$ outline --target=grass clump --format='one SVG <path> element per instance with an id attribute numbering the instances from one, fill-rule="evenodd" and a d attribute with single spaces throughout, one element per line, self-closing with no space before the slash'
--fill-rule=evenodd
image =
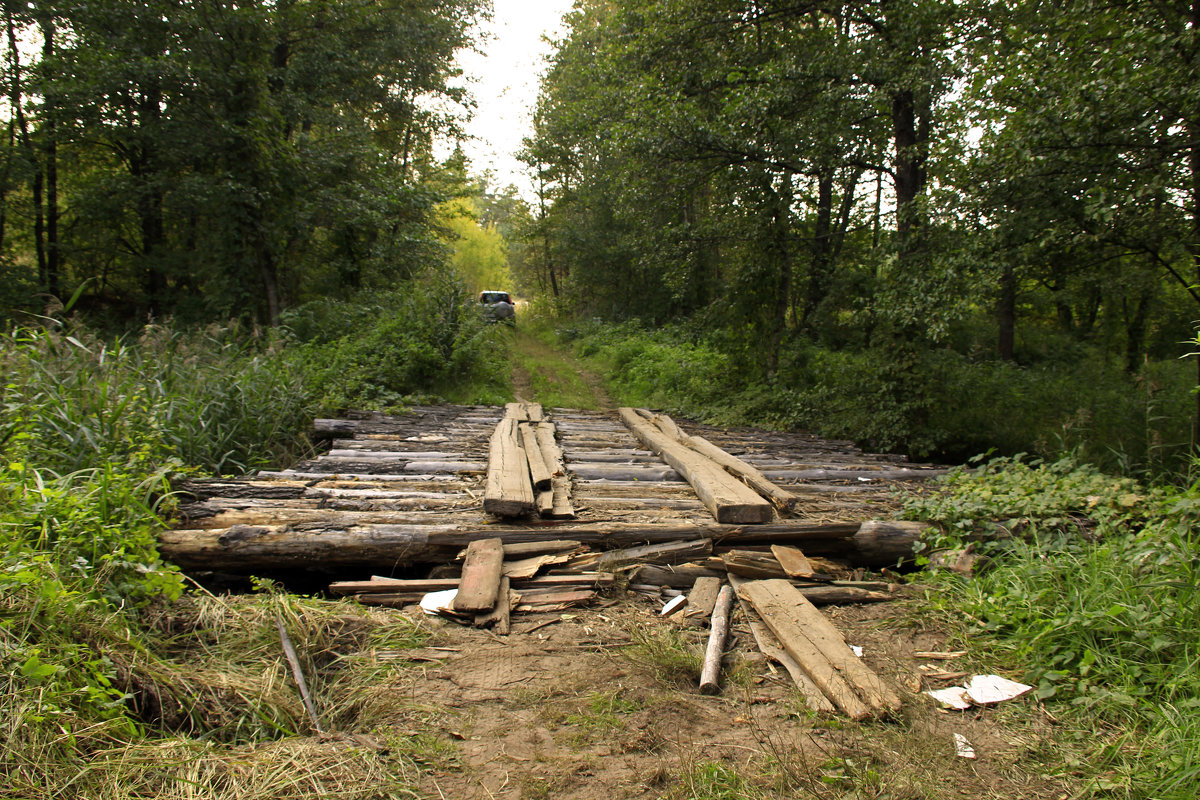
<path id="1" fill-rule="evenodd" d="M 986 568 L 972 581 L 943 578 L 935 593 L 946 609 L 967 619 L 973 641 L 982 635 L 1003 659 L 1020 671 L 1076 738 L 1096 792 L 1119 790 L 1132 797 L 1189 798 L 1200 773 L 1200 763 L 1188 754 L 1200 752 L 1200 727 L 1190 721 L 1200 708 L 1200 630 L 1195 623 L 1200 597 L 1200 544 L 1197 535 L 1200 486 L 1149 491 L 1130 480 L 1105 476 L 1092 468 L 1065 460 L 1046 465 L 1000 460 L 975 471 L 951 474 L 939 493 L 909 501 L 909 513 L 943 522 L 943 545 L 981 537 L 998 520 L 1021 519 L 1021 524 L 1003 526 L 1004 538 L 992 544 Z"/>

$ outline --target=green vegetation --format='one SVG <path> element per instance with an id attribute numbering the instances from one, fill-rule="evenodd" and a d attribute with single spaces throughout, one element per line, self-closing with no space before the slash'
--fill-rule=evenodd
<path id="1" fill-rule="evenodd" d="M 943 534 L 930 542 L 935 547 L 957 547 L 973 541 L 989 559 L 977 577 L 965 581 L 947 576 L 937 582 L 931 596 L 949 615 L 966 623 L 971 643 L 987 642 L 996 655 L 1036 686 L 1039 698 L 1053 702 L 1053 711 L 1084 764 L 1063 764 L 1064 769 L 1083 769 L 1097 796 L 1189 798 L 1200 775 L 1198 727 L 1192 722 L 1200 702 L 1200 633 L 1194 621 L 1200 590 L 1197 531 L 1200 484 L 1181 489 L 1148 489 L 1129 479 L 1110 477 L 1068 459 L 1047 463 L 1003 459 L 948 475 L 936 493 L 908 500 L 908 515 L 941 523 Z"/>
<path id="2" fill-rule="evenodd" d="M 705 3 L 702 8 L 668 0 L 579 3 L 547 74 L 525 158 L 539 179 L 540 203 L 528 227 L 523 279 L 554 299 L 570 327 L 585 319 L 581 346 L 608 359 L 619 395 L 708 419 L 799 426 L 890 450 L 957 460 L 992 449 L 1055 456 L 1082 446 L 1085 458 L 1148 473 L 1180 472 L 1196 433 L 1195 370 L 1178 363 L 1195 335 L 1200 226 L 1195 10 L 1181 6 L 1096 2 L 979 4 L 936 2 Z"/>

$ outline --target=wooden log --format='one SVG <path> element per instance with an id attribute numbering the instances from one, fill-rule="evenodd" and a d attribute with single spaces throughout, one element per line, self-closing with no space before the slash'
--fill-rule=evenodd
<path id="1" fill-rule="evenodd" d="M 774 515 L 771 506 L 754 492 L 732 477 L 712 461 L 668 437 L 628 407 L 619 410 L 621 418 L 640 441 L 660 456 L 688 481 L 719 523 L 752 524 L 769 522 Z"/>
<path id="2" fill-rule="evenodd" d="M 490 441 L 487 480 L 484 498 L 484 508 L 486 512 L 504 517 L 523 516 L 535 512 L 535 501 L 526 458 L 517 433 L 518 423 L 512 419 L 505 419 L 498 424 Z"/>
<path id="3" fill-rule="evenodd" d="M 715 570 L 693 564 L 677 564 L 668 566 L 646 565 L 642 566 L 630 576 L 631 582 L 676 588 L 689 588 L 702 578 L 715 578 L 719 582 L 725 579 L 726 575 L 725 570 Z"/>
<path id="4" fill-rule="evenodd" d="M 544 461 L 543 454 L 538 442 L 535 424 L 521 424 L 519 427 L 524 451 L 528 462 L 533 486 L 535 490 L 545 490 L 551 488 L 552 471 Z"/>
<path id="5" fill-rule="evenodd" d="M 913 545 L 924 535 L 924 531 L 929 527 L 927 523 L 908 521 L 885 521 L 871 520 L 863 523 L 853 538 L 855 548 L 868 566 L 895 566 L 899 564 L 911 563 L 914 557 Z"/>
<path id="6" fill-rule="evenodd" d="M 457 594 L 453 602 L 453 607 L 456 612 L 467 614 L 478 614 L 491 611 L 495 606 L 499 596 L 504 556 L 503 541 L 497 538 L 472 542 L 468 547 L 462 570 L 462 576 Z"/>
<path id="7" fill-rule="evenodd" d="M 802 546 L 808 555 L 834 555 L 858 566 L 874 567 L 894 565 L 895 560 L 878 561 L 879 549 L 867 549 L 875 540 L 873 531 L 857 537 L 859 523 L 805 523 L 793 521 L 749 527 L 706 524 L 583 523 L 569 522 L 516 525 L 477 524 L 421 525 L 332 524 L 297 527 L 271 525 L 235 526 L 225 529 L 175 529 L 159 534 L 160 555 L 183 568 L 243 572 L 266 569 L 357 568 L 389 570 L 400 564 L 439 562 L 452 559 L 456 551 L 473 540 L 500 537 L 506 545 L 541 540 L 548 536 L 620 548 L 641 542 L 656 543 L 712 538 L 715 544 L 766 544 L 786 542 Z M 888 537 L 891 549 L 904 540 L 911 549 L 913 533 L 901 531 L 897 537 Z"/>
<path id="8" fill-rule="evenodd" d="M 719 690 L 719 677 L 729 626 L 729 621 L 734 595 L 732 588 L 728 585 L 721 587 L 712 615 L 710 631 L 700 679 L 700 690 L 702 694 L 709 695 L 716 694 Z"/>
<path id="9" fill-rule="evenodd" d="M 927 480 L 944 474 L 949 470 L 943 469 L 913 469 L 907 468 L 885 469 L 825 469 L 776 469 L 764 470 L 763 473 L 768 479 L 784 481 L 855 481 L 859 479 L 886 481 L 909 480 Z"/>
<path id="10" fill-rule="evenodd" d="M 719 593 L 723 584 L 722 580 L 717 577 L 699 577 L 688 594 L 687 599 L 687 605 L 683 615 L 685 619 L 698 623 L 711 617 L 715 608 Z"/>
<path id="11" fill-rule="evenodd" d="M 840 632 L 794 587 L 782 580 L 749 581 L 740 587 L 740 593 L 752 604 L 787 652 L 800 663 L 816 684 L 845 712 L 853 717 L 859 712 L 850 697 L 859 698 L 876 714 L 887 714 L 900 710 L 900 700 L 896 694 L 848 648 Z"/>
<path id="12" fill-rule="evenodd" d="M 771 482 L 758 468 L 734 456 L 700 436 L 689 435 L 681 430 L 671 418 L 661 414 L 652 416 L 652 421 L 666 434 L 674 437 L 686 446 L 707 457 L 743 481 L 782 512 L 790 512 L 799 498 Z"/>
<path id="13" fill-rule="evenodd" d="M 577 479 L 587 481 L 627 481 L 650 482 L 658 481 L 683 482 L 684 478 L 674 469 L 661 465 L 655 466 L 621 465 L 602 463 L 590 463 L 571 460 L 571 472 Z"/>

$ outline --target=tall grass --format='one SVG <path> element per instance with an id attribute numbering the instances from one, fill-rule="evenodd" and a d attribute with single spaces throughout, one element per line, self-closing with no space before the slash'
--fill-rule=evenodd
<path id="1" fill-rule="evenodd" d="M 413 796 L 417 761 L 436 761 L 437 741 L 401 741 L 382 733 L 376 750 L 357 743 L 309 741 L 310 725 L 280 654 L 276 620 L 286 623 L 329 721 L 358 734 L 428 712 L 406 708 L 404 699 L 372 689 L 385 668 L 360 654 L 377 639 L 395 650 L 421 641 L 421 635 L 398 637 L 396 620 L 382 621 L 344 604 L 302 601 L 273 593 L 237 601 L 183 595 L 185 578 L 158 558 L 155 538 L 171 508 L 170 477 L 181 473 L 232 474 L 283 463 L 307 451 L 312 417 L 346 407 L 395 408 L 414 398 L 453 390 L 472 398 L 504 384 L 496 340 L 458 283 L 447 279 L 415 286 L 358 307 L 335 305 L 291 315 L 296 328 L 276 333 L 219 326 L 185 332 L 154 324 L 128 336 L 106 337 L 75 324 L 10 329 L 0 344 L 0 585 L 0 797 L 192 797 L 265 798 Z"/>
<path id="2" fill-rule="evenodd" d="M 1200 483 L 1184 489 L 1150 489 L 1068 461 L 1039 465 L 1004 460 L 974 472 L 952 474 L 938 494 L 909 501 L 909 514 L 943 523 L 946 546 L 979 539 L 990 557 L 987 567 L 973 580 L 946 579 L 936 595 L 951 613 L 965 615 L 977 634 L 1026 676 L 1087 754 L 1096 794 L 1142 798 L 1192 798 L 1200 771 L 1200 726 L 1195 721 L 1200 710 L 1200 555 Z M 995 541 L 985 534 L 1001 519 L 1010 535 Z"/>

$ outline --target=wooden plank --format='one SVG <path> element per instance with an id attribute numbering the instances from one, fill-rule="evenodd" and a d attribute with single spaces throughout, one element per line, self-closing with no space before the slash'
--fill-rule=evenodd
<path id="1" fill-rule="evenodd" d="M 807 558 L 799 548 L 777 545 L 771 545 L 771 551 L 783 570 L 789 577 L 806 579 L 811 580 L 817 574 Z"/>
<path id="2" fill-rule="evenodd" d="M 797 661 L 786 651 L 749 603 L 741 597 L 739 592 L 739 601 L 751 631 L 761 652 L 769 659 L 774 661 L 784 667 L 791 677 L 798 691 L 804 699 L 807 706 L 815 712 L 831 714 L 836 713 L 836 708 L 830 700 L 812 680 Z M 733 577 L 731 581 L 734 587 L 739 590 L 745 579 Z"/>
<path id="3" fill-rule="evenodd" d="M 458 591 L 453 602 L 455 612 L 475 614 L 491 611 L 497 603 L 501 583 L 504 552 L 502 540 L 497 538 L 472 542 L 468 547 Z"/>
<path id="4" fill-rule="evenodd" d="M 498 424 L 490 440 L 487 479 L 484 500 L 484 511 L 498 516 L 511 517 L 533 514 L 535 508 L 535 501 L 526 458 L 517 433 L 518 423 L 512 419 L 505 419 Z"/>
<path id="5" fill-rule="evenodd" d="M 552 484 L 552 471 L 545 462 L 542 451 L 539 445 L 536 430 L 537 426 L 533 424 L 519 424 L 522 444 L 529 466 L 533 486 L 535 490 L 543 490 L 550 489 Z"/>
<path id="6" fill-rule="evenodd" d="M 552 423 L 542 423 L 536 427 L 535 431 L 544 462 L 552 473 L 552 484 L 553 498 L 551 512 L 541 515 L 559 519 L 573 518 L 575 514 L 570 495 L 570 480 L 567 475 L 562 451 L 555 440 L 556 426 Z"/>
<path id="7" fill-rule="evenodd" d="M 648 545 L 586 554 L 571 559 L 566 566 L 570 569 L 590 569 L 605 568 L 610 569 L 618 565 L 630 563 L 646 563 L 669 564 L 687 562 L 711 553 L 712 543 L 711 539 L 697 539 L 697 540 Z"/>
<path id="8" fill-rule="evenodd" d="M 505 415 L 504 419 L 516 420 L 520 422 L 528 421 L 529 419 L 527 406 L 523 403 L 519 402 L 506 403 L 505 410 Z"/>
<path id="9" fill-rule="evenodd" d="M 712 461 L 662 433 L 630 408 L 621 408 L 618 414 L 633 434 L 645 445 L 657 454 L 687 480 L 718 522 L 733 524 L 751 524 L 768 522 L 774 517 L 771 505 Z"/>
<path id="10" fill-rule="evenodd" d="M 651 416 L 652 421 L 666 434 L 674 437 L 686 446 L 707 457 L 738 478 L 744 481 L 761 496 L 767 499 L 782 512 L 790 512 L 798 501 L 798 497 L 773 483 L 756 467 L 734 456 L 700 436 L 689 435 L 682 431 L 670 417 L 659 414 Z"/>
<path id="11" fill-rule="evenodd" d="M 477 615 L 474 621 L 474 627 L 492 628 L 494 632 L 505 636 L 510 630 L 510 613 L 513 607 L 511 595 L 510 580 L 508 576 L 502 576 L 495 606 L 491 611 Z"/>
<path id="12" fill-rule="evenodd" d="M 790 655 L 798 661 L 813 680 L 844 712 L 857 719 L 863 704 L 875 714 L 888 714 L 900 709 L 900 701 L 897 695 L 849 649 L 839 631 L 794 587 L 784 580 L 747 581 L 740 588 L 740 592 L 753 606 Z"/>
<path id="13" fill-rule="evenodd" d="M 462 580 L 458 578 L 424 579 L 401 579 L 375 578 L 368 581 L 343 581 L 330 584 L 329 591 L 336 595 L 350 595 L 370 593 L 423 593 L 458 588 Z M 584 586 L 598 588 L 612 586 L 616 577 L 610 572 L 581 572 L 569 574 L 538 576 L 527 579 L 511 579 L 512 588 L 555 588 Z"/>
<path id="14" fill-rule="evenodd" d="M 567 554 L 562 553 L 558 554 L 543 554 L 516 560 L 506 560 L 502 567 L 502 574 L 506 577 L 517 579 L 526 579 L 531 578 L 544 566 L 565 563 L 571 557 Z"/>
<path id="15" fill-rule="evenodd" d="M 588 602 L 595 599 L 597 595 L 594 591 L 577 589 L 548 592 L 517 592 L 520 596 L 519 603 L 515 610 L 520 611 L 530 611 L 553 610 L 563 606 Z"/>
<path id="16" fill-rule="evenodd" d="M 688 594 L 687 606 L 684 612 L 684 618 L 692 621 L 697 624 L 708 619 L 712 616 L 723 581 L 717 577 L 698 577 L 692 589 Z"/>
<path id="17" fill-rule="evenodd" d="M 731 587 L 727 585 L 721 588 L 712 614 L 709 638 L 707 644 L 700 680 L 700 692 L 706 695 L 716 694 L 719 690 L 719 677 L 729 626 L 730 613 L 734 598 L 734 593 Z"/>

